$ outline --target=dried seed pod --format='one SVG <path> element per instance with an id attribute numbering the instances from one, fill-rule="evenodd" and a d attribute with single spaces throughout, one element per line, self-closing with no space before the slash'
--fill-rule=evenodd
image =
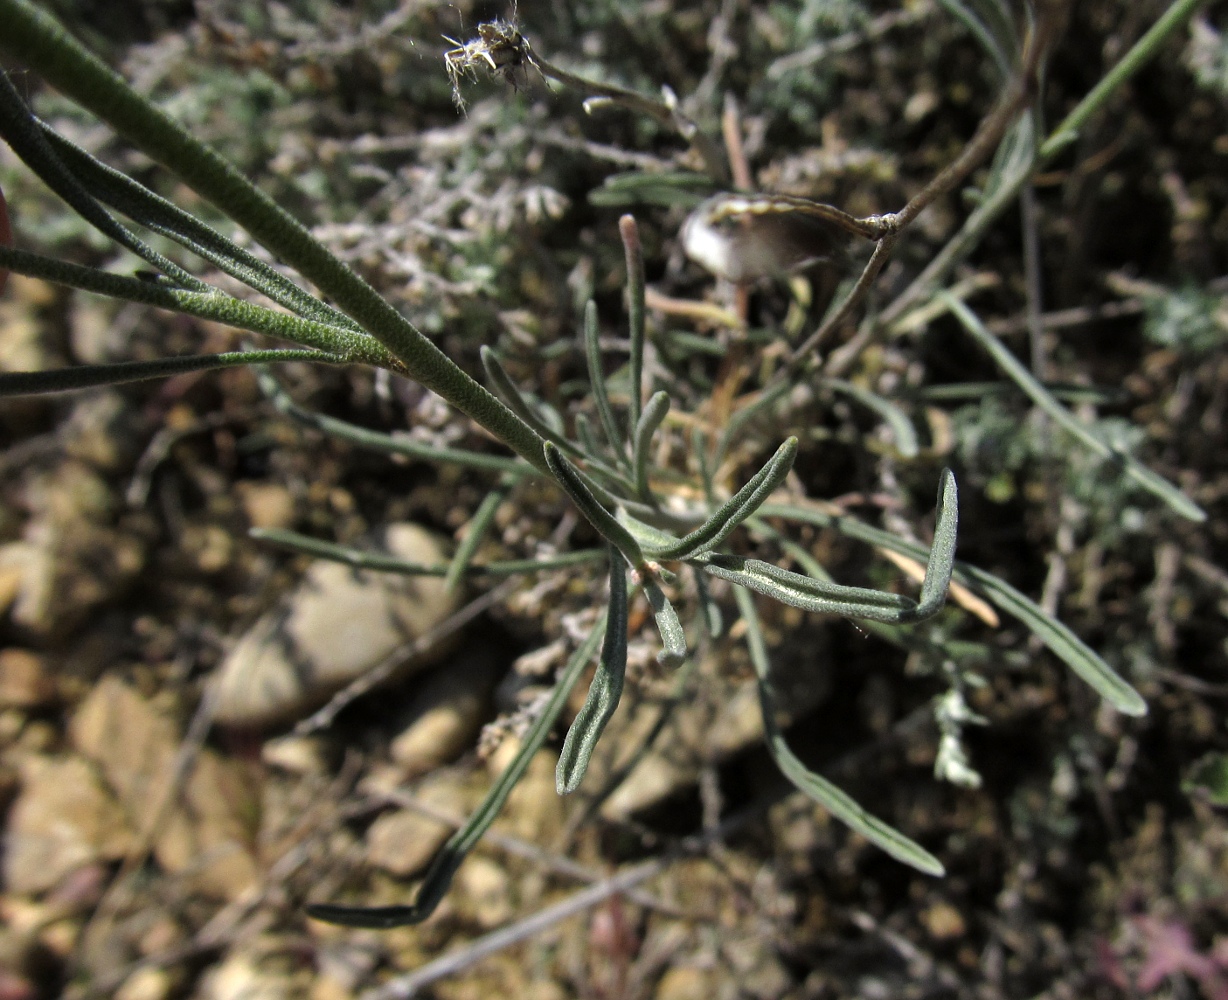
<path id="1" fill-rule="evenodd" d="M 849 235 L 872 238 L 868 224 L 834 207 L 799 197 L 764 194 L 722 194 L 707 199 L 693 211 L 682 227 L 683 248 L 689 257 L 720 278 L 739 283 L 795 272 L 820 263 L 832 262 L 843 265 Z"/>

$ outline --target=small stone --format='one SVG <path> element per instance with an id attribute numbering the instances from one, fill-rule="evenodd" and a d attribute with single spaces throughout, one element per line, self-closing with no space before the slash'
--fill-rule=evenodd
<path id="1" fill-rule="evenodd" d="M 125 855 L 134 846 L 134 838 L 122 810 L 101 785 L 89 763 L 77 756 L 47 757 L 31 755 L 22 762 L 22 792 L 10 812 L 4 852 L 4 874 L 7 887 L 14 893 L 37 893 L 47 891 L 71 873 L 98 860 L 115 860 Z"/>
<path id="2" fill-rule="evenodd" d="M 228 901 L 239 899 L 261 881 L 261 868 L 254 852 L 255 823 L 259 813 L 259 789 L 251 770 L 238 761 L 228 760 L 209 750 L 200 753 L 176 808 L 168 818 L 155 844 L 155 855 L 159 863 L 170 872 L 186 875 L 187 884 L 206 897 Z"/>
<path id="3" fill-rule="evenodd" d="M 939 941 L 945 941 L 963 937 L 967 929 L 964 918 L 954 906 L 945 902 L 937 902 L 920 913 L 920 919 L 932 939 Z"/>
<path id="4" fill-rule="evenodd" d="M 56 701 L 57 691 L 55 680 L 48 670 L 42 657 L 23 649 L 9 648 L 0 650 L 0 707 L 27 709 L 42 708 Z"/>
<path id="5" fill-rule="evenodd" d="M 155 857 L 164 868 L 174 873 L 189 872 L 188 885 L 209 898 L 234 900 L 259 880 L 259 868 L 252 850 L 252 818 L 258 815 L 255 784 L 249 770 L 239 761 L 227 760 L 208 748 L 199 752 L 186 782 L 173 790 L 173 804 L 154 846 Z M 99 766 L 136 829 L 149 820 L 170 790 L 167 784 L 175 779 L 180 736 L 176 721 L 126 683 L 111 675 L 98 682 L 69 722 L 69 735 L 75 747 Z"/>
<path id="6" fill-rule="evenodd" d="M 468 857 L 457 872 L 455 884 L 459 899 L 457 904 L 462 914 L 472 920 L 481 928 L 488 930 L 508 922 L 514 914 L 511 889 L 511 881 L 506 871 L 490 859 L 479 855 Z"/>
<path id="7" fill-rule="evenodd" d="M 63 639 L 98 606 L 116 599 L 134 581 L 144 565 L 144 544 L 131 534 L 92 522 L 84 517 L 74 519 L 49 517 L 27 523 L 22 540 L 0 547 L 0 599 L 12 590 L 15 576 L 17 589 L 8 603 L 13 622 L 38 635 Z"/>
<path id="8" fill-rule="evenodd" d="M 116 790 L 123 806 L 138 823 L 151 812 L 171 777 L 179 741 L 178 727 L 174 720 L 160 713 L 132 687 L 112 674 L 99 680 L 74 713 L 68 724 L 69 738 L 78 751 L 98 765 L 110 786 Z"/>
<path id="9" fill-rule="evenodd" d="M 287 528 L 295 521 L 295 505 L 293 496 L 287 488 L 276 483 L 245 481 L 235 484 L 235 489 L 250 525 L 255 528 L 274 529 Z"/>
<path id="10" fill-rule="evenodd" d="M 668 969 L 661 978 L 654 994 L 655 1000 L 710 1000 L 713 995 L 713 984 L 708 973 L 694 966 L 684 965 L 675 965 Z"/>
<path id="11" fill-rule="evenodd" d="M 287 736 L 266 741 L 261 748 L 261 759 L 266 764 L 296 775 L 318 775 L 325 772 L 326 766 L 323 748 L 320 739 L 313 737 Z"/>
<path id="12" fill-rule="evenodd" d="M 399 877 L 408 877 L 421 872 L 454 831 L 454 827 L 409 809 L 403 809 L 380 816 L 367 831 L 368 859 L 371 864 Z M 468 807 L 467 797 L 453 775 L 442 773 L 423 780 L 414 791 L 414 798 L 426 805 L 459 818 L 467 815 Z"/>
<path id="13" fill-rule="evenodd" d="M 390 753 L 407 777 L 417 777 L 453 760 L 472 745 L 490 708 L 491 695 L 501 670 L 496 658 L 485 651 L 476 651 L 461 657 L 434 672 L 419 689 L 407 713 L 408 723 L 392 741 Z"/>
<path id="14" fill-rule="evenodd" d="M 221 964 L 216 966 L 205 976 L 198 994 L 203 1000 L 289 1000 L 294 994 L 294 982 L 290 977 L 279 975 L 263 968 L 255 958 L 242 952 L 229 955 Z"/>
<path id="15" fill-rule="evenodd" d="M 128 977 L 114 994 L 115 1000 L 167 1000 L 175 985 L 173 976 L 165 969 L 146 967 L 138 970 Z"/>
<path id="16" fill-rule="evenodd" d="M 231 533 L 220 525 L 210 524 L 206 525 L 190 525 L 185 528 L 180 538 L 180 545 L 189 559 L 203 574 L 214 574 L 222 571 L 232 562 L 235 550 L 235 542 Z"/>
<path id="17" fill-rule="evenodd" d="M 379 574 L 319 559 L 312 564 L 299 586 L 273 611 L 262 617 L 236 644 L 216 675 L 218 701 L 215 719 L 226 726 L 262 727 L 293 720 L 437 625 L 454 610 L 460 596 L 446 591 L 440 578 Z M 387 527 L 380 548 L 410 562 L 435 566 L 445 561 L 442 541 L 418 525 L 403 523 Z M 403 666 L 418 669 L 430 664 L 429 657 L 420 657 Z"/>
<path id="18" fill-rule="evenodd" d="M 542 749 L 534 756 L 524 774 L 509 796 L 495 828 L 534 843 L 547 839 L 551 833 L 561 828 L 563 820 L 563 802 L 556 789 L 556 769 L 559 756 L 552 750 Z"/>

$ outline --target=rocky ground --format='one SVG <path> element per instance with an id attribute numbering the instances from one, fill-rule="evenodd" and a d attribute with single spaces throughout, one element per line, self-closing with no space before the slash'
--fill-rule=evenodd
<path id="1" fill-rule="evenodd" d="M 1026 210 L 1007 213 L 960 272 L 977 310 L 1053 383 L 1096 391 L 1069 403 L 1084 420 L 1101 419 L 1210 515 L 1194 525 L 1121 484 L 1041 423 L 940 309 L 874 345 L 845 377 L 903 407 L 924 440 L 911 458 L 846 396 L 821 394 L 789 427 L 754 424 L 725 474 L 743 480 L 788 431 L 805 437 L 790 488 L 913 538 L 928 539 L 937 469 L 951 464 L 962 486 L 960 557 L 999 574 L 1068 624 L 1144 695 L 1150 714 L 1129 719 L 1106 705 L 1016 623 L 965 602 L 923 633 L 930 646 L 893 646 L 849 623 L 763 603 L 762 612 L 797 754 L 943 860 L 948 875 L 936 880 L 891 861 L 786 784 L 765 749 L 753 672 L 738 624 L 676 674 L 659 668 L 650 615 L 633 605 L 628 690 L 579 793 L 559 799 L 553 775 L 562 733 L 541 751 L 430 921 L 381 933 L 307 920 L 306 902 L 409 902 L 428 862 L 504 769 L 547 687 L 604 606 L 603 574 L 588 565 L 449 589 L 437 578 L 386 577 L 278 549 L 247 534 L 281 528 L 434 565 L 448 559 L 497 476 L 363 449 L 280 415 L 247 369 L 0 405 L 0 810 L 5 828 L 0 906 L 0 1000 L 98 996 L 126 1000 L 399 997 L 642 998 L 1228 998 L 1228 591 L 1224 448 L 1228 323 L 1228 58 L 1223 11 L 1212 4 L 1037 179 Z M 69 27 L 289 205 L 473 373 L 481 344 L 498 347 L 517 383 L 571 414 L 588 406 L 584 364 L 573 338 L 578 304 L 596 298 L 614 367 L 625 335 L 618 214 L 636 212 L 656 294 L 729 305 L 676 247 L 683 208 L 621 202 L 610 176 L 696 166 L 673 131 L 616 108 L 584 113 L 577 97 L 526 72 L 508 80 L 449 80 L 441 52 L 498 10 L 467 4 L 251 5 L 216 2 L 74 9 Z M 553 62 L 653 94 L 667 79 L 713 135 L 728 91 L 757 188 L 824 198 L 863 215 L 897 206 L 956 154 L 993 98 L 981 50 L 939 6 L 847 2 L 784 7 L 702 2 L 521 9 L 524 31 Z M 0 368 L 12 370 L 237 348 L 236 332 L 11 277 L 0 306 Z M 779 281 L 752 290 L 749 334 L 659 308 L 650 317 L 651 371 L 684 416 L 657 461 L 682 469 L 689 434 L 769 365 L 786 326 L 812 324 L 834 278 L 817 275 L 809 319 Z M 500 449 L 425 391 L 360 370 L 281 370 L 292 398 L 314 410 L 429 445 Z M 1045 81 L 1045 117 L 1058 121 L 1166 7 L 1094 0 L 1075 9 Z M 556 490 L 525 479 L 499 505 L 477 561 L 542 557 L 591 545 L 594 538 Z M 3 152 L 0 171 L 19 247 L 131 270 Z M 210 210 L 29 77 L 24 85 L 47 119 L 76 141 L 213 220 Z M 903 240 L 871 309 L 885 309 L 944 243 L 970 207 L 956 196 L 937 204 Z M 908 572 L 824 528 L 792 529 L 792 538 L 842 582 L 897 587 Z M 976 773 L 959 784 L 933 774 L 947 736 Z M 940 705 L 954 692 L 985 724 L 952 724 Z M 1030 306 L 1045 335 L 1025 340 Z"/>

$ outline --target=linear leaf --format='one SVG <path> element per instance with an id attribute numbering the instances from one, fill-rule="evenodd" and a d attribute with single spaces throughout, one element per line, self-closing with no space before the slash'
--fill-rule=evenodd
<path id="1" fill-rule="evenodd" d="M 309 916 L 325 922 L 353 927 L 385 929 L 419 923 L 431 915 L 447 891 L 460 864 L 498 816 L 508 797 L 527 769 L 531 760 L 544 743 L 575 685 L 595 652 L 606 626 L 601 620 L 576 651 L 558 679 L 545 707 L 524 738 L 519 752 L 494 784 L 468 822 L 451 837 L 435 856 L 418 891 L 414 904 L 409 906 L 355 907 L 330 904 L 309 904 L 306 909 Z"/>
<path id="2" fill-rule="evenodd" d="M 664 667 L 675 667 L 682 663 L 687 654 L 685 632 L 674 608 L 656 582 L 647 578 L 644 583 L 644 590 L 654 614 L 654 618 L 664 646 L 657 657 L 658 662 Z"/>
<path id="3" fill-rule="evenodd" d="M 638 542 L 595 498 L 579 472 L 551 441 L 545 444 L 545 455 L 548 466 L 560 484 L 585 517 L 605 540 L 617 548 L 633 568 L 644 570 L 644 558 Z"/>
<path id="4" fill-rule="evenodd" d="M 660 390 L 651 397 L 634 427 L 633 458 L 633 476 L 637 495 L 646 503 L 655 503 L 649 488 L 647 469 L 649 452 L 652 438 L 669 411 L 670 401 L 668 394 Z"/>
<path id="5" fill-rule="evenodd" d="M 1075 673 L 1119 711 L 1132 716 L 1147 715 L 1147 704 L 1136 691 L 1064 624 L 1044 611 L 1030 599 L 1000 578 L 969 564 L 956 562 L 952 577 L 984 596 L 1001 610 L 1014 616 Z M 778 517 L 832 528 L 845 536 L 917 559 L 926 558 L 925 548 L 843 514 L 835 515 L 820 510 L 783 505 L 764 505 L 759 514 L 764 517 Z"/>
<path id="6" fill-rule="evenodd" d="M 604 374 L 602 370 L 597 309 L 594 301 L 590 299 L 585 304 L 583 322 L 583 340 L 593 398 L 604 434 L 617 463 L 624 466 L 627 462 L 625 443 L 609 401 Z"/>
<path id="7" fill-rule="evenodd" d="M 791 751 L 776 721 L 777 698 L 772 684 L 770 665 L 758 617 L 753 600 L 745 589 L 736 586 L 735 595 L 741 617 L 746 624 L 746 640 L 758 679 L 758 688 L 767 744 L 775 762 L 785 776 L 799 789 L 856 832 L 898 860 L 928 874 L 940 876 L 945 873 L 940 861 L 914 841 L 868 812 L 843 791 L 810 769 Z"/>
<path id="8" fill-rule="evenodd" d="M 619 228 L 624 248 L 627 276 L 626 283 L 630 349 L 629 361 L 630 385 L 629 426 L 638 429 L 641 411 L 643 388 L 643 362 L 645 331 L 645 276 L 642 247 L 635 218 L 630 214 L 620 217 Z"/>
<path id="9" fill-rule="evenodd" d="M 89 153 L 40 122 L 45 136 L 66 164 L 98 200 L 124 214 L 139 224 L 176 242 L 238 280 L 301 316 L 331 325 L 345 327 L 360 335 L 367 335 L 352 319 L 304 290 L 268 264 L 172 203 L 121 172 L 98 160 Z"/>
<path id="10" fill-rule="evenodd" d="M 901 409 L 883 397 L 843 380 L 828 378 L 821 383 L 855 400 L 878 415 L 890 429 L 894 438 L 896 448 L 900 455 L 906 458 L 915 458 L 919 452 L 919 445 L 915 429 L 911 421 Z"/>
<path id="11" fill-rule="evenodd" d="M 605 635 L 601 656 L 585 702 L 566 735 L 556 770 L 556 784 L 559 795 L 568 794 L 580 786 L 597 742 L 616 710 L 623 690 L 628 647 L 628 600 L 625 568 L 617 550 L 610 549 L 610 594 Z"/>
<path id="12" fill-rule="evenodd" d="M 789 437 L 759 472 L 717 510 L 705 523 L 672 545 L 652 551 L 654 558 L 686 560 L 702 556 L 718 545 L 744 520 L 755 512 L 787 477 L 797 453 L 798 441 L 796 437 Z"/>
<path id="13" fill-rule="evenodd" d="M 257 367 L 257 377 L 262 390 L 278 411 L 307 426 L 360 447 L 387 454 L 401 455 L 432 462 L 445 462 L 482 470 L 513 473 L 526 472 L 532 468 L 524 460 L 423 443 L 404 436 L 394 436 L 366 428 L 309 410 L 296 404 L 280 384 L 267 372 Z"/>
<path id="14" fill-rule="evenodd" d="M 1118 466 L 1126 476 L 1163 501 L 1175 512 L 1192 521 L 1201 522 L 1207 520 L 1207 514 L 1175 486 L 1128 454 L 1109 445 L 1057 401 L 1047 390 L 984 325 L 964 303 L 944 292 L 939 294 L 966 330 L 989 354 L 1002 371 L 1024 391 L 1032 401 L 1065 430 L 1094 453 Z"/>
<path id="15" fill-rule="evenodd" d="M 386 554 L 355 549 L 328 542 L 285 529 L 251 528 L 248 533 L 251 538 L 294 551 L 360 568 L 412 576 L 430 576 L 445 577 L 448 567 L 442 564 L 430 565 L 411 563 Z M 482 564 L 468 564 L 466 575 L 504 576 L 556 570 L 595 562 L 604 556 L 605 549 L 586 549 L 542 559 L 505 560 Z"/>
<path id="16" fill-rule="evenodd" d="M 0 373 L 0 397 L 68 391 L 103 385 L 115 385 L 166 377 L 191 372 L 262 363 L 308 362 L 332 364 L 347 364 L 349 359 L 319 351 L 277 349 L 273 350 L 228 352 L 96 365 L 85 365 L 41 371 Z"/>

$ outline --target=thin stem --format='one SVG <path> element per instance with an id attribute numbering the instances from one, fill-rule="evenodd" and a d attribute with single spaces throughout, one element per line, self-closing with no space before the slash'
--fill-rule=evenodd
<path id="1" fill-rule="evenodd" d="M 86 365 L 40 371 L 0 373 L 0 397 L 78 390 L 103 385 L 115 385 L 167 377 L 184 373 L 247 365 L 295 362 L 346 364 L 346 358 L 311 350 L 269 350 L 265 351 L 246 351 L 164 358 L 154 360 L 95 365 Z"/>
<path id="2" fill-rule="evenodd" d="M 627 213 L 619 219 L 619 230 L 624 248 L 627 276 L 628 317 L 630 348 L 629 367 L 630 371 L 629 408 L 628 427 L 634 430 L 639 424 L 642 406 L 644 341 L 645 333 L 645 277 L 642 246 L 635 217 Z"/>
<path id="3" fill-rule="evenodd" d="M 1204 4 L 1206 0 L 1177 0 L 1173 4 L 1067 116 L 1040 147 L 1039 155 L 1041 160 L 1047 160 L 1076 139 L 1080 130 L 1107 101 L 1119 87 L 1155 56 L 1172 33 L 1183 24 Z"/>
<path id="4" fill-rule="evenodd" d="M 406 367 L 382 347 L 374 338 L 345 329 L 271 310 L 212 289 L 204 294 L 61 261 L 39 255 L 0 246 L 0 267 L 25 275 L 114 298 L 145 304 L 298 343 L 334 354 L 351 363 L 361 363 L 384 367 L 401 374 L 407 374 Z"/>
<path id="5" fill-rule="evenodd" d="M 465 413 L 544 473 L 549 474 L 538 435 L 456 365 L 376 291 L 321 244 L 309 231 L 221 156 L 148 101 L 65 31 L 51 16 L 27 0 L 0 0 L 0 46 L 65 94 L 112 126 L 121 136 L 169 170 L 249 232 L 252 237 L 318 287 L 402 362 L 406 374 Z"/>
<path id="6" fill-rule="evenodd" d="M 830 333 L 844 323 L 865 298 L 874 279 L 889 259 L 899 234 L 936 200 L 955 189 L 997 148 L 1013 123 L 1035 97 L 1042 58 L 1059 31 L 1063 17 L 1058 4 L 1051 0 L 1039 14 L 1036 27 L 1029 39 L 1022 58 L 1019 71 L 998 105 L 982 122 L 959 156 L 940 172 L 897 213 L 862 220 L 880 225 L 879 242 L 861 277 L 833 315 L 793 353 L 788 364 L 779 377 L 794 375 L 801 364 Z"/>

